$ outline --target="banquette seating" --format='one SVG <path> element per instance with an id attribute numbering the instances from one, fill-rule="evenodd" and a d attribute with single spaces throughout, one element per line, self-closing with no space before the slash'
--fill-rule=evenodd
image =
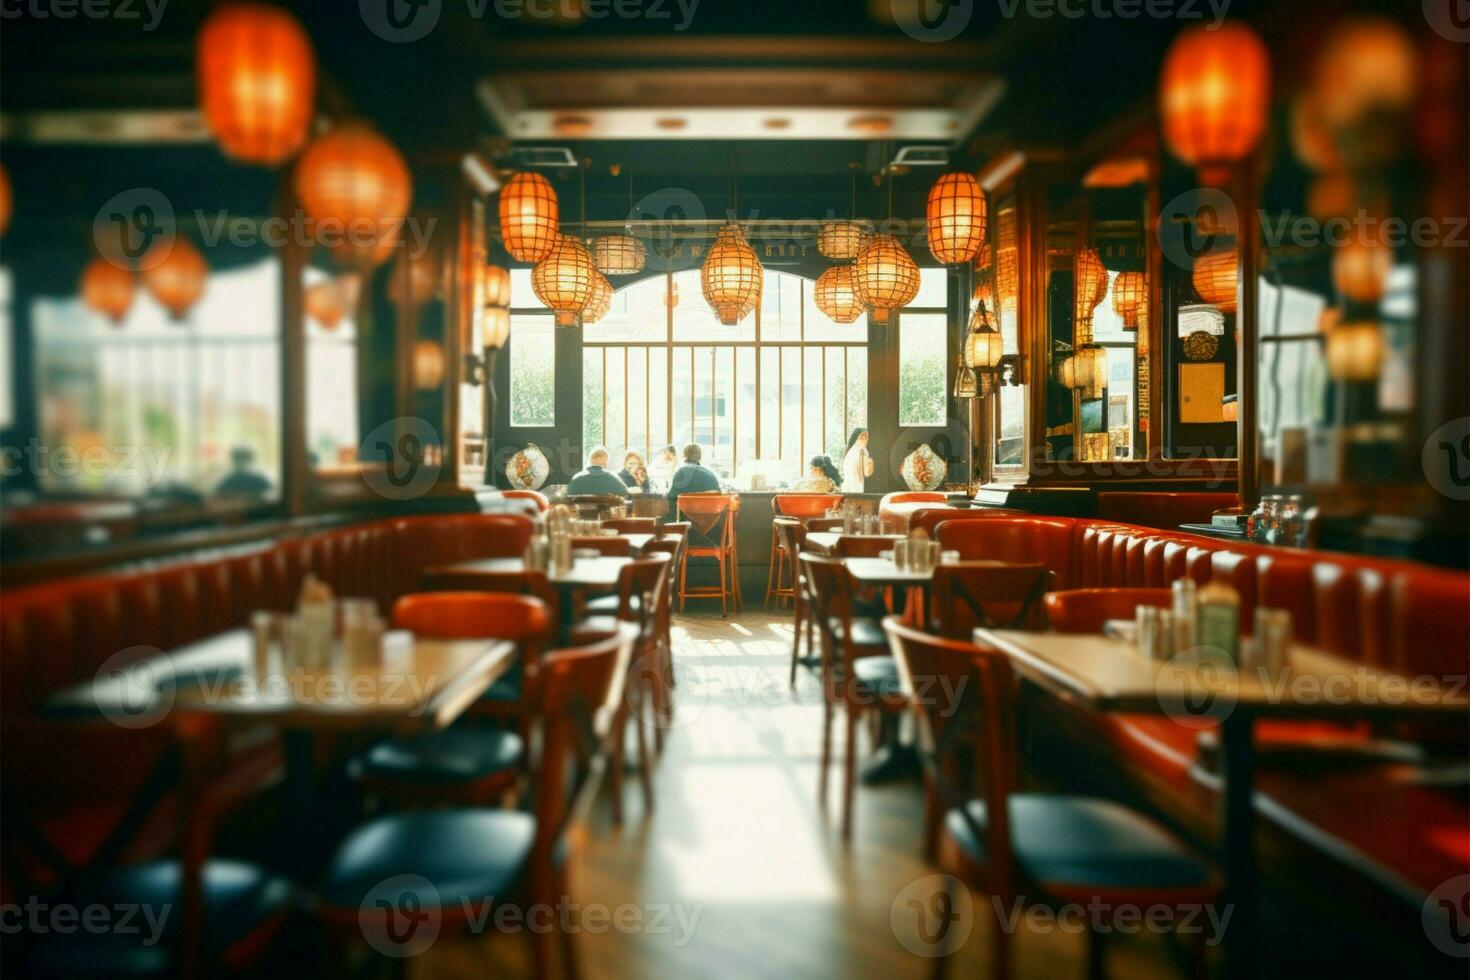
<path id="1" fill-rule="evenodd" d="M 1209 524 L 1214 511 L 1230 509 L 1239 503 L 1235 493 L 1163 492 L 1102 492 L 1097 495 L 1097 515 L 1098 519 L 1168 530 L 1178 529 L 1181 524 L 1191 523 Z"/>
<path id="2" fill-rule="evenodd" d="M 43 882 L 57 863 L 78 867 L 91 861 L 141 793 L 174 738 L 162 728 L 126 731 L 110 724 L 85 725 L 48 719 L 41 710 L 50 693 L 92 679 L 104 664 L 123 666 L 116 658 L 140 658 L 246 624 L 252 610 L 293 608 L 305 573 L 314 572 L 340 595 L 376 598 L 385 617 L 399 595 L 418 590 L 424 569 L 467 559 L 521 555 L 534 532 L 533 521 L 520 515 L 462 515 L 389 518 L 230 550 L 193 553 L 166 562 L 10 589 L 0 595 L 0 749 L 3 758 L 7 829 L 23 824 L 25 836 L 38 835 L 29 857 L 50 851 L 50 860 L 30 860 L 25 873 Z M 273 741 L 240 757 L 217 760 L 218 778 L 201 792 L 236 793 L 239 782 L 269 776 L 278 764 Z M 165 845 L 171 802 L 166 796 L 149 822 L 132 833 L 133 846 L 112 858 L 140 857 Z"/>
<path id="3" fill-rule="evenodd" d="M 1163 589 L 1185 574 L 1202 583 L 1222 577 L 1240 593 L 1242 630 L 1248 633 L 1257 604 L 1291 610 L 1297 640 L 1367 666 L 1461 685 L 1470 667 L 1470 575 L 1410 562 L 1319 551 L 1294 551 L 1091 519 L 1052 517 L 1010 517 L 957 510 L 937 528 L 940 543 L 967 558 L 1046 562 L 1055 574 L 1053 589 Z M 1462 870 L 1470 852 L 1470 807 L 1465 799 L 1405 778 L 1400 766 L 1359 764 L 1346 767 L 1347 775 L 1299 774 L 1288 765 L 1269 769 L 1260 780 L 1269 800 L 1258 806 L 1283 825 L 1311 840 L 1331 839 L 1330 849 L 1354 851 L 1375 868 L 1427 892 Z M 1213 788 L 1195 776 L 1200 747 L 1209 737 L 1164 717 L 1096 714 L 1070 710 L 1044 727 L 1068 744 L 1057 750 L 1086 766 L 1108 765 L 1184 822 L 1214 812 Z M 1257 743 L 1320 743 L 1328 726 L 1318 723 L 1264 720 L 1257 728 Z M 1432 745 L 1438 739 L 1463 758 L 1464 725 L 1413 730 L 1398 725 L 1389 734 Z M 1338 792 L 1377 801 L 1361 809 L 1345 808 L 1338 801 Z M 1337 779 L 1344 785 L 1324 790 L 1322 779 Z M 1348 737 L 1361 729 L 1355 726 L 1337 732 Z"/>

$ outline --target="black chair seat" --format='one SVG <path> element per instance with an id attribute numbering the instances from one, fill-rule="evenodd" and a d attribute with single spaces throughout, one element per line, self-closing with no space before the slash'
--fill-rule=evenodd
<path id="1" fill-rule="evenodd" d="M 113 918 L 111 928 L 95 932 L 81 927 L 64 934 L 53 931 L 36 937 L 29 959 L 33 975 L 136 977 L 171 975 L 175 970 L 174 956 L 182 912 L 180 889 L 182 866 L 175 860 L 159 860 L 112 870 L 69 886 L 56 900 L 82 910 L 95 904 L 113 910 L 130 908 L 129 922 Z M 212 963 L 233 947 L 281 924 L 292 903 L 292 886 L 288 880 L 252 864 L 227 860 L 206 861 L 201 873 L 205 921 L 204 955 Z"/>
<path id="2" fill-rule="evenodd" d="M 587 612 L 594 615 L 604 615 L 616 617 L 621 609 L 621 601 L 618 595 L 607 595 L 588 600 L 585 605 Z M 630 599 L 631 608 L 635 614 L 641 609 L 641 601 L 639 597 L 633 595 Z"/>
<path id="3" fill-rule="evenodd" d="M 1133 810 L 1105 800 L 1086 797 L 1043 794 L 1013 794 L 1009 797 L 1011 837 L 1021 871 L 1032 881 L 1055 886 L 1124 890 L 1201 887 L 1210 883 L 1210 870 L 1167 830 Z M 975 861 L 985 862 L 985 842 L 978 838 L 957 808 L 946 814 L 946 829 L 964 851 Z M 975 825 L 984 830 L 987 818 L 985 802 L 976 800 L 964 805 Z"/>
<path id="4" fill-rule="evenodd" d="M 886 636 L 879 622 L 871 619 L 853 618 L 851 621 L 852 643 L 858 646 L 881 647 L 886 650 L 888 646 Z M 830 623 L 828 629 L 835 639 L 842 641 L 844 629 L 841 620 L 833 619 Z"/>
<path id="5" fill-rule="evenodd" d="M 517 888 L 528 865 L 536 833 L 535 817 L 515 811 L 474 809 L 414 812 L 384 816 L 356 828 L 344 841 L 333 858 L 320 891 L 322 900 L 329 907 L 356 912 L 374 889 L 395 876 L 414 876 L 404 879 L 406 889 L 414 894 L 419 910 L 440 909 L 459 911 L 469 905 L 507 896 Z"/>
<path id="6" fill-rule="evenodd" d="M 362 755 L 358 769 L 361 775 L 373 778 L 415 781 L 472 781 L 519 766 L 525 756 L 523 740 L 516 733 L 484 727 L 458 726 L 441 730 L 383 741 Z"/>
<path id="7" fill-rule="evenodd" d="M 877 694 L 882 698 L 902 697 L 902 689 L 896 661 L 892 656 L 867 656 L 853 661 L 853 674 L 860 690 Z"/>
<path id="8" fill-rule="evenodd" d="M 509 671 L 494 682 L 481 696 L 480 701 L 501 703 L 506 702 L 521 702 L 523 694 L 523 666 L 518 660 Z"/>

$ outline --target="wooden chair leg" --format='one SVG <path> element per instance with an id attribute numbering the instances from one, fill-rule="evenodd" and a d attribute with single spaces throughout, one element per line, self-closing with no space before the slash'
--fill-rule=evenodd
<path id="1" fill-rule="evenodd" d="M 846 705 L 846 731 L 847 741 L 844 764 L 842 835 L 844 842 L 850 842 L 853 818 L 853 805 L 856 774 L 856 753 L 857 717 L 851 705 Z"/>
<path id="2" fill-rule="evenodd" d="M 801 641 L 802 623 L 802 604 L 798 595 L 796 602 L 795 619 L 793 631 L 789 687 L 794 689 L 797 670 L 799 662 Z"/>
<path id="3" fill-rule="evenodd" d="M 628 711 L 625 699 L 618 709 L 613 721 L 613 745 L 610 759 L 611 777 L 609 781 L 609 788 L 612 800 L 612 816 L 615 827 L 623 824 L 623 778 L 625 766 L 626 739 Z"/>
<path id="4" fill-rule="evenodd" d="M 654 805 L 651 758 L 649 748 L 649 742 L 646 738 L 643 715 L 644 699 L 648 692 L 646 687 L 637 694 L 639 705 L 633 717 L 638 745 L 640 776 L 645 808 L 645 817 L 651 815 Z M 640 684 L 644 683 L 640 678 Z"/>
<path id="5" fill-rule="evenodd" d="M 720 579 L 720 595 L 722 606 L 722 618 L 727 618 L 729 612 L 728 608 L 726 583 L 727 567 L 724 553 L 722 552 L 718 558 Z"/>
<path id="6" fill-rule="evenodd" d="M 680 613 L 684 612 L 687 604 L 687 563 L 688 557 L 686 553 L 681 559 L 680 566 L 679 584 L 680 600 Z"/>
<path id="7" fill-rule="evenodd" d="M 1090 929 L 1087 934 L 1087 975 L 1090 980 L 1103 980 L 1105 973 L 1103 938 L 1102 934 L 1094 929 Z"/>
<path id="8" fill-rule="evenodd" d="M 1011 948 L 1012 938 L 1011 933 L 1003 926 L 998 917 L 992 930 L 993 942 L 993 952 L 991 966 L 991 974 L 992 980 L 1010 980 Z"/>
<path id="9" fill-rule="evenodd" d="M 824 697 L 823 714 L 823 727 L 821 757 L 819 767 L 818 801 L 821 808 L 825 810 L 827 801 L 828 789 L 828 773 L 831 754 L 832 720 L 832 706 L 831 699 Z"/>
<path id="10" fill-rule="evenodd" d="M 938 791 L 934 780 L 926 773 L 924 779 L 924 805 L 922 851 L 922 857 L 928 863 L 933 864 L 936 858 L 940 820 Z"/>

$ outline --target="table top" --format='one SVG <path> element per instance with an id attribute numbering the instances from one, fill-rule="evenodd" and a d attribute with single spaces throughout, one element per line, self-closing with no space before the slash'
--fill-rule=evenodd
<path id="1" fill-rule="evenodd" d="M 867 557 L 849 557 L 844 560 L 850 575 L 856 581 L 865 585 L 923 585 L 933 581 L 933 569 L 923 572 L 907 569 L 900 570 L 891 559 Z"/>
<path id="2" fill-rule="evenodd" d="M 621 569 L 632 562 L 631 557 L 577 557 L 567 572 L 557 574 L 547 569 L 547 579 L 552 585 L 563 588 L 616 588 Z M 512 557 L 480 559 L 430 569 L 425 572 L 425 577 L 436 575 L 472 575 L 476 573 L 514 574 L 524 572 L 526 568 L 523 559 Z"/>
<path id="3" fill-rule="evenodd" d="M 805 538 L 805 548 L 816 553 L 831 555 L 835 553 L 838 541 L 845 536 L 850 536 L 838 531 L 809 532 Z M 884 534 L 882 535 L 863 535 L 863 537 L 874 537 L 884 539 L 890 542 L 901 540 L 904 536 L 899 534 Z"/>
<path id="4" fill-rule="evenodd" d="M 47 711 L 55 715 L 103 716 L 125 727 L 144 727 L 172 714 L 207 714 L 302 728 L 337 728 L 407 729 L 448 726 L 513 665 L 517 654 L 513 643 L 489 639 L 448 641 L 424 639 L 400 632 L 391 635 L 378 662 L 318 670 L 280 670 L 278 653 L 271 674 L 258 679 L 253 665 L 254 645 L 252 632 L 239 628 L 113 671 L 101 671 L 93 681 L 60 691 L 47 702 Z"/>
<path id="5" fill-rule="evenodd" d="M 1413 678 L 1387 673 L 1302 645 L 1292 646 L 1289 669 L 1277 676 L 1260 669 L 1235 670 L 1207 659 L 1144 660 L 1135 646 L 1099 635 L 976 629 L 975 642 L 1006 652 L 1018 670 L 1043 686 L 1104 711 L 1163 714 L 1178 718 L 1218 719 L 1243 706 L 1260 716 L 1381 717 L 1466 713 L 1470 708 L 1465 691 L 1441 685 L 1428 677 Z"/>

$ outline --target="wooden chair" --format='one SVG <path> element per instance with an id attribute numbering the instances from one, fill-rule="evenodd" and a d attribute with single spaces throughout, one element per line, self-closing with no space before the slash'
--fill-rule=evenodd
<path id="1" fill-rule="evenodd" d="M 844 534 L 838 539 L 835 550 L 836 556 L 844 558 L 853 557 L 879 557 L 883 552 L 892 550 L 895 542 L 892 538 Z"/>
<path id="2" fill-rule="evenodd" d="M 969 639 L 976 628 L 1026 629 L 1040 630 L 1043 626 L 1041 602 L 1052 577 L 1049 566 L 1039 563 L 1019 563 L 979 562 L 937 566 L 932 583 L 932 609 L 929 621 L 932 629 L 940 635 L 955 639 Z"/>
<path id="3" fill-rule="evenodd" d="M 777 494 L 771 499 L 774 519 L 793 518 L 799 522 L 824 515 L 829 508 L 841 505 L 843 498 L 841 494 Z M 768 609 L 774 597 L 779 608 L 784 597 L 792 597 L 793 593 L 791 586 L 785 583 L 785 574 L 792 563 L 782 549 L 773 520 L 771 544 L 771 556 L 765 605 Z"/>
<path id="4" fill-rule="evenodd" d="M 650 517 L 633 517 L 631 518 L 607 519 L 602 522 L 603 528 L 616 530 L 620 534 L 656 534 L 658 529 L 656 518 Z"/>
<path id="5" fill-rule="evenodd" d="M 1050 629 L 1070 633 L 1099 633 L 1107 619 L 1134 619 L 1137 607 L 1141 605 L 1169 608 L 1173 602 L 1170 589 L 1154 588 L 1091 588 L 1054 591 L 1045 595 L 1043 606 Z"/>
<path id="6" fill-rule="evenodd" d="M 1016 680 L 1005 654 L 968 643 L 935 637 L 889 617 L 883 623 L 918 725 L 920 755 L 944 811 L 944 835 L 939 849 L 941 869 L 1007 907 L 1027 899 L 1119 910 L 1165 905 L 1194 911 L 1220 898 L 1220 881 L 1213 869 L 1166 829 L 1127 807 L 1099 798 L 1021 791 L 1014 708 Z M 1010 935 L 998 928 L 991 976 L 1001 980 L 1009 976 Z M 1089 934 L 1089 976 L 1103 976 L 1101 936 Z M 1205 935 L 1201 931 L 1196 948 L 1196 973 L 1205 977 Z M 936 974 L 942 974 L 945 956 L 936 961 Z"/>
<path id="7" fill-rule="evenodd" d="M 802 570 L 807 579 L 812 615 L 821 643 L 824 700 L 822 757 L 819 769 L 819 804 L 825 808 L 831 747 L 831 721 L 837 708 L 846 710 L 846 742 L 844 764 L 842 835 L 845 842 L 851 839 L 853 795 L 856 779 L 857 720 L 869 708 L 890 713 L 904 710 L 905 701 L 899 687 L 896 666 L 888 652 L 887 642 L 877 621 L 854 615 L 852 583 L 843 561 L 807 553 L 801 555 Z"/>
<path id="8" fill-rule="evenodd" d="M 825 517 L 816 517 L 808 519 L 803 522 L 808 532 L 819 532 L 842 531 L 846 522 L 840 517 L 829 518 Z"/>
<path id="9" fill-rule="evenodd" d="M 373 819 L 347 835 L 331 860 L 319 891 L 318 917 L 343 943 L 367 940 L 380 951 L 407 957 L 416 951 L 412 932 L 405 941 L 393 916 L 402 907 L 435 916 L 441 932 L 469 926 L 464 910 L 488 904 L 557 907 L 558 897 L 568 895 L 565 857 L 571 833 L 583 820 L 599 786 L 607 756 L 609 724 L 621 701 L 632 645 L 632 628 L 587 648 L 559 650 L 545 655 L 533 705 L 539 750 L 534 812 L 474 809 L 436 810 L 394 814 Z M 552 977 L 559 939 L 562 976 L 580 975 L 571 934 L 538 928 L 531 931 L 534 976 Z"/>
<path id="10" fill-rule="evenodd" d="M 573 549 L 592 550 L 605 557 L 629 557 L 631 553 L 631 545 L 627 538 L 612 536 L 597 536 L 578 536 L 572 538 L 572 545 Z"/>
<path id="11" fill-rule="evenodd" d="M 728 577 L 735 563 L 734 534 L 735 528 L 734 511 L 738 497 L 732 494 L 710 493 L 706 494 L 683 494 L 678 497 L 679 513 L 689 519 L 691 528 L 680 564 L 679 584 L 681 613 L 685 608 L 688 598 L 720 598 L 723 616 L 727 616 L 729 609 Z M 718 565 L 719 586 L 697 586 L 692 592 L 687 584 L 688 563 L 691 558 L 713 558 Z"/>
<path id="12" fill-rule="evenodd" d="M 538 491 L 532 490 L 511 489 L 503 491 L 502 496 L 507 499 L 520 499 L 532 501 L 542 514 L 549 509 L 549 501 L 547 497 Z"/>
<path id="13" fill-rule="evenodd" d="M 790 682 L 790 686 L 794 688 L 798 664 L 804 662 L 809 666 L 818 666 L 821 658 L 815 654 L 815 641 L 805 579 L 799 559 L 804 545 L 806 530 L 798 520 L 778 517 L 773 523 L 782 551 L 783 560 L 788 566 L 789 594 L 793 601 L 794 622 Z M 806 636 L 808 655 L 804 661 L 799 652 L 804 627 Z"/>

